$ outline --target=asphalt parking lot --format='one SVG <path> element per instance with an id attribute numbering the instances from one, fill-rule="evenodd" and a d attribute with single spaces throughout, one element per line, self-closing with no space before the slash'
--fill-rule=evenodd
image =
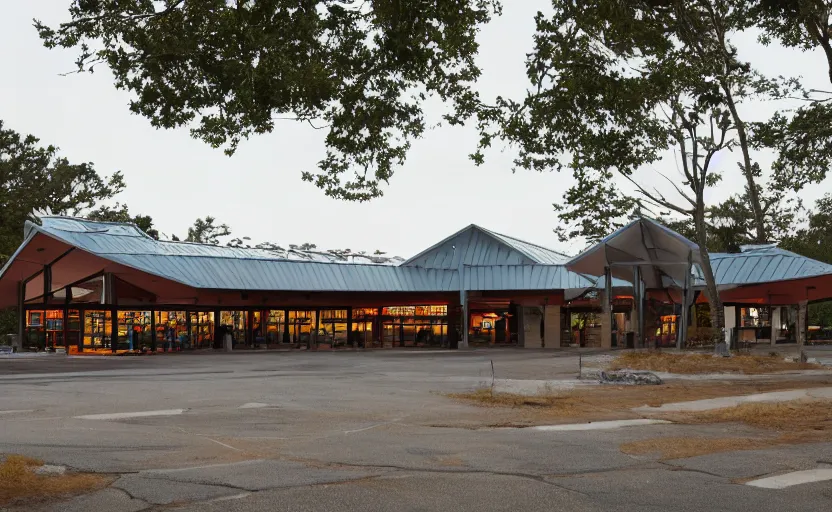
<path id="1" fill-rule="evenodd" d="M 498 379 L 572 379 L 578 373 L 575 353 L 507 350 L 461 352 L 273 353 L 187 354 L 141 357 L 68 358 L 59 356 L 0 361 L 0 452 L 35 456 L 53 464 L 113 475 L 113 485 L 93 494 L 25 510 L 132 511 L 144 510 L 289 511 L 565 510 L 586 511 L 626 509 L 651 510 L 829 510 L 832 505 L 832 483 L 826 481 L 773 490 L 743 485 L 750 478 L 790 471 L 832 467 L 832 442 L 661 461 L 651 456 L 630 456 L 619 451 L 621 443 L 664 436 L 754 434 L 752 429 L 736 426 L 658 425 L 594 432 L 547 432 L 510 428 L 471 428 L 465 425 L 487 425 L 491 411 L 449 400 L 443 393 L 472 389 L 490 383 L 492 360 Z"/>

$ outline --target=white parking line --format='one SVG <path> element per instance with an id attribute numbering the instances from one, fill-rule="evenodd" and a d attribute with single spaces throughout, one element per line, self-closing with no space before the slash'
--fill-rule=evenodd
<path id="1" fill-rule="evenodd" d="M 134 418 L 145 417 L 178 415 L 183 413 L 188 409 L 173 409 L 169 410 L 158 410 L 152 411 L 130 412 L 118 413 L 98 414 L 77 416 L 73 417 L 76 419 L 95 420 L 113 420 Z"/>
<path id="2" fill-rule="evenodd" d="M 603 421 L 577 424 L 547 425 L 531 427 L 531 430 L 544 431 L 580 431 L 603 430 L 609 430 L 624 427 L 661 424 L 670 424 L 670 421 L 650 419 L 635 419 L 631 420 L 623 420 Z"/>
<path id="3" fill-rule="evenodd" d="M 762 488 L 771 489 L 783 489 L 795 485 L 832 480 L 832 469 L 813 469 L 793 472 L 775 476 L 755 480 L 747 482 L 746 485 Z"/>
<path id="4" fill-rule="evenodd" d="M 264 408 L 269 407 L 269 404 L 263 403 L 253 402 L 255 403 L 247 403 L 242 405 L 237 408 L 241 409 L 253 409 Z"/>
<path id="5" fill-rule="evenodd" d="M 35 410 L 2 410 L 1 412 L 0 410 L 0 415 L 13 414 L 18 414 L 35 412 Z"/>
<path id="6" fill-rule="evenodd" d="M 243 450 L 221 442 L 217 440 L 213 439 L 209 437 L 206 437 L 202 436 L 206 439 L 224 447 L 240 452 L 243 451 Z"/>

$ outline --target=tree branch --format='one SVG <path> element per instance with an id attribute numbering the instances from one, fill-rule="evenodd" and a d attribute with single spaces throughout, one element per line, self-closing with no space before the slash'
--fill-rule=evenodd
<path id="1" fill-rule="evenodd" d="M 639 184 L 629 175 L 624 175 L 632 184 L 636 186 L 641 194 L 645 196 L 648 200 L 661 207 L 667 208 L 687 216 L 691 215 L 693 212 L 684 209 L 670 202 L 657 192 L 659 197 L 657 197 L 645 189 Z"/>
<path id="2" fill-rule="evenodd" d="M 186 1 L 184 0 L 177 0 L 167 8 L 162 11 L 152 13 L 121 16 L 114 16 L 109 14 L 80 18 L 71 22 L 63 23 L 61 24 L 61 28 L 71 28 L 89 22 L 98 22 L 107 19 L 113 19 L 119 21 L 137 21 L 167 15 Z"/>

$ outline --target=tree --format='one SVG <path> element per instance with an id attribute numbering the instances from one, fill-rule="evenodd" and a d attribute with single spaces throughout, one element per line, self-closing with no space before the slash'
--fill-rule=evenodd
<path id="1" fill-rule="evenodd" d="M 95 170 L 92 163 L 71 164 L 66 158 L 58 156 L 58 148 L 54 146 L 41 146 L 39 139 L 32 135 L 24 136 L 10 129 L 6 129 L 0 119 L 0 220 L 0 265 L 4 264 L 23 241 L 23 225 L 33 210 L 47 210 L 58 215 L 78 215 L 95 206 L 97 202 L 110 199 L 124 188 L 122 176 L 118 171 L 107 178 L 100 176 Z"/>
<path id="2" fill-rule="evenodd" d="M 780 243 L 781 247 L 805 256 L 832 265 L 832 194 L 828 193 L 817 201 L 814 210 L 809 212 L 806 226 L 786 237 Z"/>
<path id="3" fill-rule="evenodd" d="M 517 166 L 537 171 L 571 169 L 576 181 L 556 207 L 567 228 L 561 231 L 562 237 L 586 236 L 591 242 L 621 226 L 638 211 L 654 215 L 668 212 L 693 226 L 692 234 L 702 253 L 702 264 L 716 332 L 724 325 L 723 312 L 708 256 L 709 222 L 714 224 L 713 211 L 705 202 L 705 193 L 723 178 L 712 165 L 717 154 L 739 150 L 749 209 L 742 227 L 750 226 L 755 242 L 767 241 L 766 194 L 776 195 L 778 190 L 761 187 L 762 170 L 752 159 L 752 126 L 740 117 L 738 105 L 749 98 L 781 99 L 799 88 L 793 80 L 765 78 L 740 59 L 730 37 L 747 25 L 747 2 L 727 0 L 668 1 L 614 0 L 591 2 L 553 1 L 553 15 L 536 15 L 535 48 L 526 61 L 531 85 L 523 102 L 498 97 L 495 105 L 482 105 L 476 98 L 458 110 L 459 117 L 476 114 L 481 133 L 480 150 L 472 156 L 476 162 L 482 162 L 482 151 L 497 137 L 519 147 Z M 651 167 L 673 151 L 680 176 L 672 177 L 657 173 L 673 194 L 640 184 L 635 172 Z M 636 191 L 630 194 L 620 187 L 622 180 Z"/>
<path id="4" fill-rule="evenodd" d="M 188 234 L 184 241 L 189 242 L 215 245 L 219 245 L 220 241 L 219 239 L 230 235 L 231 231 L 228 225 L 225 224 L 215 225 L 216 218 L 207 215 L 204 219 L 200 218 L 196 219 L 193 226 L 188 229 Z"/>
<path id="5" fill-rule="evenodd" d="M 248 242 L 251 241 L 250 237 L 238 237 L 231 240 L 226 244 L 228 247 L 241 248 L 252 248 Z"/>
<path id="6" fill-rule="evenodd" d="M 103 205 L 87 214 L 86 217 L 91 220 L 109 222 L 130 223 L 135 225 L 145 233 L 154 239 L 158 240 L 160 235 L 158 231 L 153 226 L 153 221 L 150 216 L 138 215 L 134 217 L 130 215 L 127 205 L 125 204 L 116 203 L 114 207 Z"/>
<path id="7" fill-rule="evenodd" d="M 832 43 L 829 38 L 832 34 L 832 0 L 755 0 L 749 18 L 749 24 L 754 24 L 763 29 L 761 40 L 767 44 L 776 39 L 785 46 L 808 50 L 815 48 L 821 48 L 825 54 L 830 82 L 832 82 Z"/>
<path id="8" fill-rule="evenodd" d="M 474 60 L 478 49 L 476 34 L 501 9 L 498 0 L 461 0 L 450 2 L 430 0 L 352 2 L 340 0 L 203 0 L 73 1 L 69 8 L 70 20 L 54 28 L 35 20 L 35 25 L 46 48 L 76 48 L 78 71 L 91 71 L 98 65 L 107 66 L 113 73 L 116 87 L 133 93 L 130 110 L 149 119 L 153 126 L 167 128 L 190 126 L 193 136 L 233 154 L 240 141 L 254 134 L 270 133 L 279 120 L 299 121 L 327 131 L 327 151 L 316 172 L 305 171 L 301 176 L 337 198 L 363 201 L 382 195 L 382 182 L 388 183 L 397 165 L 403 164 L 412 140 L 421 136 L 426 127 L 423 105 L 430 96 L 453 102 L 472 94 L 470 87 L 481 72 Z"/>
<path id="9" fill-rule="evenodd" d="M 827 194 L 816 202 L 814 210 L 809 212 L 807 225 L 781 240 L 780 246 L 786 249 L 828 264 L 832 264 L 832 194 Z M 810 304 L 808 310 L 810 325 L 832 326 L 832 300 Z"/>
<path id="10" fill-rule="evenodd" d="M 255 248 L 260 249 L 276 252 L 281 252 L 279 253 L 285 252 L 285 249 L 281 246 L 277 244 L 270 242 L 261 242 L 256 245 Z"/>
<path id="11" fill-rule="evenodd" d="M 4 265 L 23 241 L 23 225 L 34 210 L 47 211 L 61 215 L 78 215 L 92 207 L 99 201 L 108 200 L 123 189 L 124 185 L 121 174 L 117 172 L 106 179 L 98 175 L 91 163 L 71 164 L 66 158 L 58 156 L 58 148 L 51 145 L 44 147 L 40 145 L 40 140 L 32 135 L 25 136 L 5 127 L 0 119 L 0 213 L 0 266 Z M 0 335 L 17 331 L 17 309 L 11 308 L 0 312 Z"/>

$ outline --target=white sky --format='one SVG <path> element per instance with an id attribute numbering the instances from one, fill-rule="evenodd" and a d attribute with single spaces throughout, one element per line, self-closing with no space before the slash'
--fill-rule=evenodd
<path id="1" fill-rule="evenodd" d="M 56 144 L 71 162 L 91 161 L 101 175 L 121 170 L 128 187 L 117 199 L 128 205 L 132 214 L 150 214 L 161 232 L 183 236 L 196 218 L 211 215 L 230 226 L 234 235 L 282 244 L 314 242 L 318 247 L 372 251 L 378 249 L 407 258 L 471 223 L 572 254 L 584 248 L 581 240 L 561 245 L 552 231 L 558 221 L 551 205 L 559 200 L 572 179 L 566 174 L 512 171 L 512 149 L 498 147 L 489 153 L 485 166 L 477 167 L 467 158 L 478 142 L 474 127 L 439 127 L 414 144 L 405 166 L 397 171 L 381 199 L 361 204 L 332 200 L 313 185 L 300 180 L 302 170 L 313 170 L 324 152 L 323 133 L 288 121 L 273 132 L 242 143 L 233 158 L 190 137 L 187 130 L 156 131 L 146 119 L 128 113 L 129 94 L 113 88 L 111 75 L 101 66 L 95 74 L 59 76 L 74 69 L 75 51 L 45 50 L 31 24 L 34 17 L 54 25 L 68 18 L 69 0 L 44 0 L 21 2 L 4 1 L 0 17 L 0 117 L 10 129 L 39 136 L 44 144 Z M 504 14 L 482 32 L 480 61 L 485 72 L 478 86 L 486 99 L 496 94 L 520 96 L 525 86 L 524 55 L 531 50 L 534 12 L 547 8 L 548 0 L 505 1 Z M 750 36 L 739 42 L 741 53 L 768 74 L 802 75 L 807 86 L 829 89 L 823 55 L 773 48 L 760 48 Z M 720 161 L 726 177 L 723 185 L 709 192 L 714 203 L 742 190 L 743 181 L 730 154 Z M 803 193 L 808 206 L 832 187 L 832 179 Z M 671 158 L 654 167 L 672 177 L 677 167 Z M 645 183 L 656 182 L 656 175 L 647 169 L 639 178 Z M 747 104 L 746 112 L 766 112 L 772 107 Z M 770 160 L 759 159 L 764 169 Z"/>

